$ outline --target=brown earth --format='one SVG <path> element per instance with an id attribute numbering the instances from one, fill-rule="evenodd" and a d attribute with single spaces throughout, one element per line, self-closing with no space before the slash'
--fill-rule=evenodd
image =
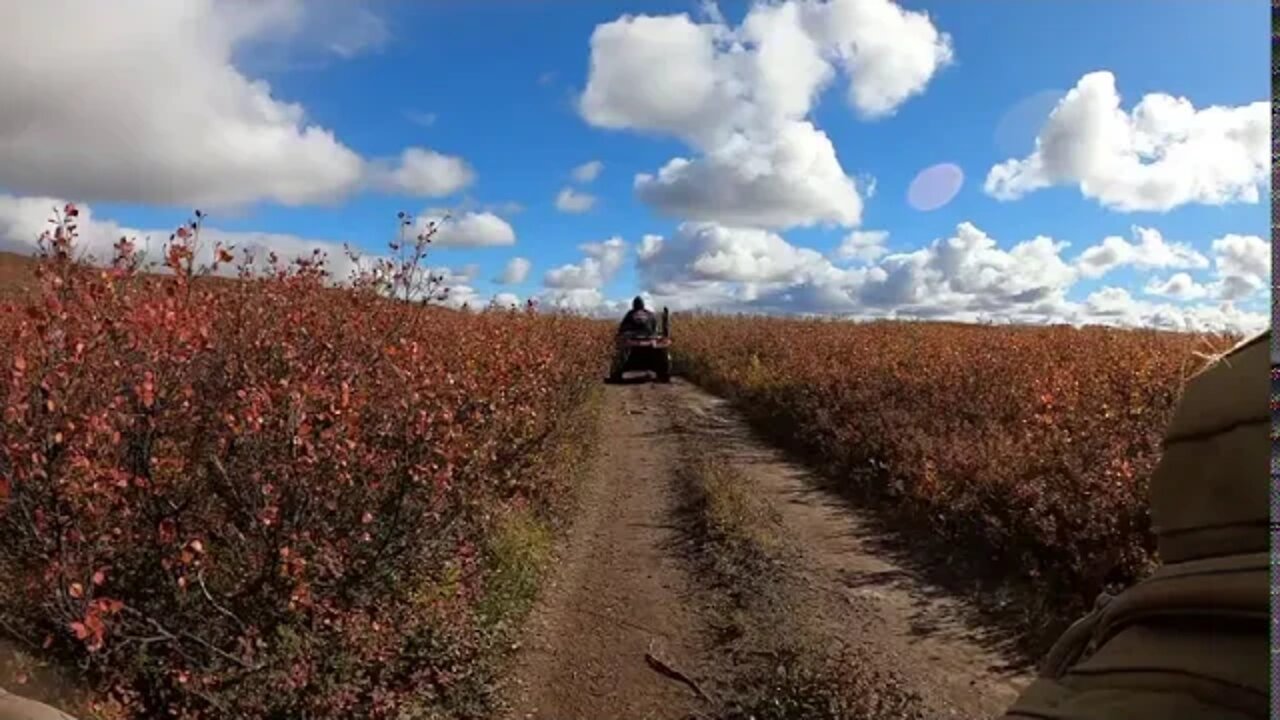
<path id="1" fill-rule="evenodd" d="M 685 685 L 657 671 L 646 660 L 646 654 L 695 679 L 707 661 L 694 588 L 677 551 L 679 529 L 672 523 L 678 501 L 671 473 L 678 460 L 672 443 L 664 442 L 671 426 L 667 411 L 674 387 L 655 385 L 608 387 L 601 416 L 603 440 L 588 477 L 582 479 L 580 516 L 567 537 L 557 567 L 530 620 L 513 679 L 511 717 L 544 720 L 655 719 L 680 718 L 698 710 L 703 701 Z"/>
<path id="2" fill-rule="evenodd" d="M 809 635 L 875 667 L 858 669 L 867 677 L 889 678 L 916 699 L 923 717 L 989 718 L 1006 707 L 1031 677 L 1004 633 L 981 625 L 969 603 L 928 582 L 881 543 L 884 530 L 871 517 L 820 489 L 815 477 L 757 440 L 728 404 L 678 380 L 670 385 L 638 384 L 607 387 L 599 452 L 590 475 L 582 478 L 580 515 L 565 542 L 549 585 L 531 617 L 509 686 L 510 718 L 569 720 L 607 718 L 683 718 L 716 715 L 715 699 L 730 691 L 736 669 L 726 642 L 718 634 L 712 596 L 681 544 L 678 474 L 682 448 L 709 448 L 732 465 L 778 512 L 787 544 L 795 550 L 785 568 L 788 613 L 798 614 Z M 708 701 L 660 669 L 675 669 L 708 694 Z M 655 666 L 645 660 L 649 650 L 663 662 Z"/>
<path id="3" fill-rule="evenodd" d="M 45 662 L 37 660 L 29 650 L 17 642 L 0 638 L 0 718 L 8 719 L 15 716 L 5 714 L 15 712 L 14 705 L 21 706 L 21 701 L 13 699 L 10 695 L 47 704 L 38 712 L 23 705 L 24 714 L 17 715 L 22 720 L 51 720 L 64 718 L 71 720 L 72 715 L 86 717 L 91 696 L 63 672 Z"/>
<path id="4" fill-rule="evenodd" d="M 34 271 L 36 264 L 31 257 L 10 252 L 0 251 L 0 303 L 20 301 L 30 297 L 37 287 L 37 282 Z"/>

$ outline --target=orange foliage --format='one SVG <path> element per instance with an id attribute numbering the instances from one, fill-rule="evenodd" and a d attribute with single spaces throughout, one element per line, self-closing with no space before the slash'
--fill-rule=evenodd
<path id="1" fill-rule="evenodd" d="M 872 323 L 694 316 L 684 319 L 677 344 L 680 366 L 693 380 L 736 399 L 755 418 L 853 484 L 889 500 L 901 520 L 943 542 L 972 551 L 1007 572 L 1029 575 L 1060 604 L 1074 612 L 1110 583 L 1131 581 L 1148 567 L 1154 548 L 1147 507 L 1148 478 L 1158 459 L 1162 437 L 1185 377 L 1203 362 L 1192 351 L 1205 348 L 1204 338 L 1159 332 L 1059 327 L 990 327 L 925 323 Z"/>
<path id="2" fill-rule="evenodd" d="M 0 618 L 52 652 L 85 665 L 116 717 L 405 717 L 447 705 L 484 678 L 474 671 L 485 641 L 476 603 L 485 591 L 484 541 L 494 519 L 511 506 L 546 503 L 556 490 L 542 471 L 558 425 L 581 408 L 605 361 L 608 328 L 585 320 L 506 311 L 471 314 L 395 301 L 367 288 L 340 292 L 326 286 L 318 261 L 275 266 L 265 278 L 201 283 L 190 274 L 193 232 L 176 233 L 168 252 L 169 275 L 142 277 L 124 240 L 110 269 L 90 268 L 72 263 L 73 212 L 48 238 L 37 300 L 0 310 Z"/>

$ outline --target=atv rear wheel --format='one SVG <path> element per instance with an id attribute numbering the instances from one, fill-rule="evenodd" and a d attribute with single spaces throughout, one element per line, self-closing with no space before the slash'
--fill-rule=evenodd
<path id="1" fill-rule="evenodd" d="M 655 371 L 658 382 L 667 383 L 671 382 L 671 359 L 669 354 L 663 353 L 657 361 Z"/>

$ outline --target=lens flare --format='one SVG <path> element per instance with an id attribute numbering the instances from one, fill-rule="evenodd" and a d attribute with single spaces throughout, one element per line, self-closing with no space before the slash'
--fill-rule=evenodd
<path id="1" fill-rule="evenodd" d="M 1001 158 L 1025 157 L 1034 151 L 1037 137 L 1060 101 L 1065 97 L 1067 91 L 1059 89 L 1045 89 L 1023 98 L 1012 106 L 1003 114 L 996 127 L 993 139 Z"/>
<path id="2" fill-rule="evenodd" d="M 938 209 L 946 205 L 956 196 L 964 182 L 964 172 L 958 165 L 951 163 L 941 163 L 922 170 L 911 182 L 907 194 L 908 203 L 914 208 L 921 211 L 930 211 Z"/>

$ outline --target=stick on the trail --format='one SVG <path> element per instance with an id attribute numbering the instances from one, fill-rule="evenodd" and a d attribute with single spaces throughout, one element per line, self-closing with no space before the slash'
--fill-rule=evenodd
<path id="1" fill-rule="evenodd" d="M 653 654 L 651 645 L 650 652 L 646 652 L 644 657 L 647 664 L 657 672 L 669 678 L 683 683 L 695 692 L 700 698 L 709 703 L 714 703 L 711 698 L 697 683 L 684 673 L 658 658 Z"/>

